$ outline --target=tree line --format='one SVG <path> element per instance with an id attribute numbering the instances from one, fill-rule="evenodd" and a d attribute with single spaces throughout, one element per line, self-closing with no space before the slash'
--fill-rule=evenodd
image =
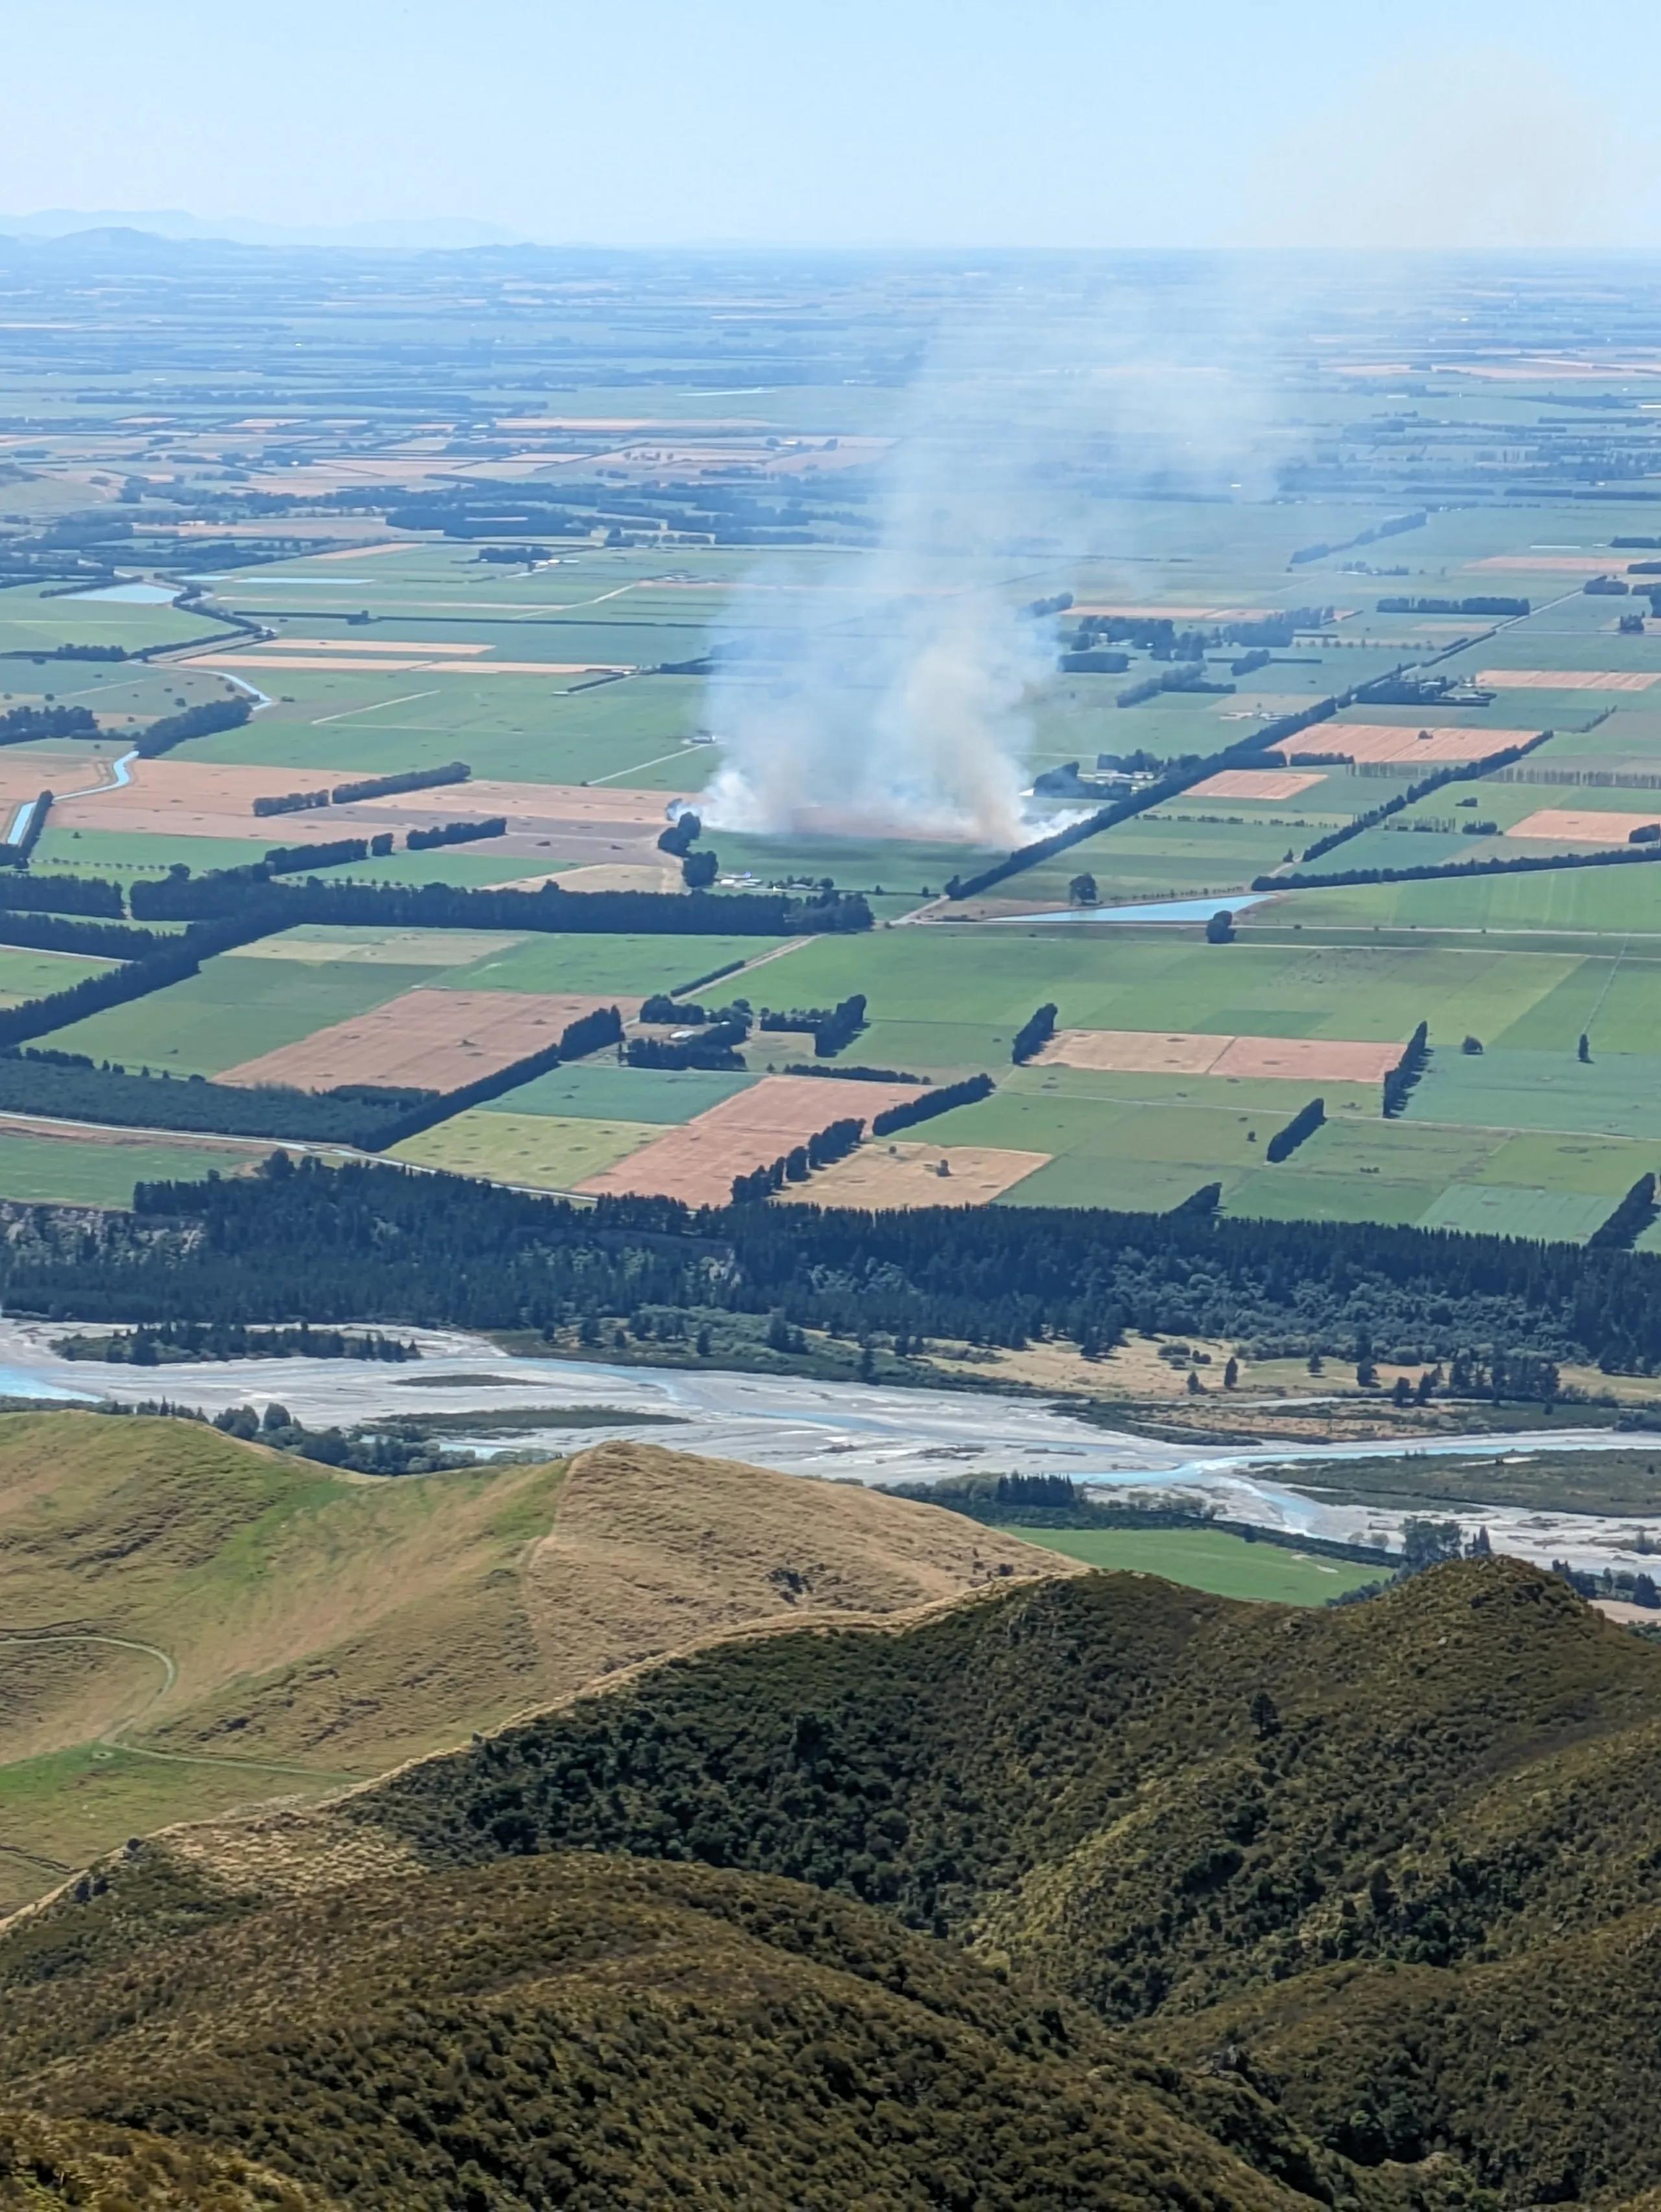
<path id="1" fill-rule="evenodd" d="M 1305 865 L 1452 782 L 1482 779 L 1518 761 L 1555 734 L 1549 729 L 1538 732 L 1522 744 L 1508 747 L 1478 762 L 1453 763 L 1409 786 L 1402 793 L 1355 817 L 1349 823 L 1312 842 L 1300 855 L 1300 863 Z"/>
<path id="2" fill-rule="evenodd" d="M 1352 702 L 1353 693 L 1347 692 L 1264 725 L 1250 735 L 1210 756 L 1186 757 L 1147 788 L 1106 805 L 1067 828 L 1015 849 L 1001 860 L 964 880 L 954 876 L 946 885 L 946 896 L 957 902 L 977 896 L 1007 878 L 1165 802 L 1210 775 L 1260 758 L 1301 732 L 1329 719 Z"/>
<path id="3" fill-rule="evenodd" d="M 570 892 L 551 881 L 532 891 L 448 885 L 309 881 L 269 885 L 260 893 L 253 935 L 275 933 L 302 922 L 406 927 L 506 929 L 534 933 L 613 934 L 779 935 L 859 932 L 872 927 L 872 913 L 863 896 L 829 892 L 808 901 L 778 893 L 683 894 L 622 890 Z M 200 876 L 177 875 L 132 884 L 129 904 L 137 920 L 198 921 L 249 913 L 246 882 L 214 871 Z"/>
<path id="4" fill-rule="evenodd" d="M 863 1118 L 845 1117 L 832 1121 L 767 1166 L 734 1178 L 731 1188 L 732 1205 L 739 1206 L 760 1204 L 788 1182 L 805 1182 L 812 1172 L 851 1154 L 860 1144 L 866 1127 Z"/>
<path id="5" fill-rule="evenodd" d="M 1400 867 L 1376 867 L 1331 872 L 1301 872 L 1263 875 L 1253 879 L 1251 889 L 1256 891 L 1311 888 L 1330 888 L 1427 880 L 1465 879 L 1479 877 L 1625 865 L 1640 865 L 1661 860 L 1661 847 L 1646 843 L 1593 852 L 1471 859 L 1461 861 Z"/>
<path id="6" fill-rule="evenodd" d="M 135 740 L 135 749 L 142 757 L 155 757 L 192 738 L 214 734 L 245 725 L 252 716 L 252 704 L 246 697 L 238 697 L 206 702 L 154 720 Z"/>
<path id="7" fill-rule="evenodd" d="M 131 1213 L 86 1218 L 43 1206 L 15 1209 L 3 1254 L 3 1293 L 12 1310 L 82 1320 L 292 1322 L 542 1329 L 651 1309 L 784 1315 L 791 1326 L 1019 1346 L 1052 1336 L 1108 1350 L 1132 1330 L 1236 1340 L 1255 1357 L 1362 1356 L 1417 1365 L 1460 1358 L 1494 1376 L 1499 1392 L 1549 1380 L 1541 1363 L 1574 1361 L 1643 1372 L 1661 1365 L 1661 1259 L 1641 1253 L 1375 1224 L 1260 1221 L 1177 1210 L 1160 1216 L 1079 1209 L 941 1207 L 876 1213 L 804 1204 L 691 1209 L 668 1199 L 605 1199 L 592 1206 L 531 1197 L 470 1180 L 355 1163 L 335 1170 L 280 1157 L 259 1177 L 139 1185 Z"/>

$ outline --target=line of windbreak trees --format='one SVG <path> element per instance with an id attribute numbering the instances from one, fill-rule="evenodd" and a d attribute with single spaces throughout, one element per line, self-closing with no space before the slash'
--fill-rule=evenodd
<path id="1" fill-rule="evenodd" d="M 1410 785 L 1399 794 L 1355 817 L 1349 823 L 1311 843 L 1300 855 L 1300 865 L 1305 865 L 1396 815 L 1419 800 L 1454 782 L 1477 781 L 1513 764 L 1553 737 L 1553 730 L 1542 730 L 1522 744 L 1504 749 L 1480 761 L 1451 764 Z"/>
<path id="2" fill-rule="evenodd" d="M 767 1166 L 734 1178 L 731 1188 L 732 1203 L 735 1206 L 760 1204 L 790 1182 L 805 1182 L 814 1170 L 848 1156 L 860 1145 L 867 1127 L 863 1118 L 847 1117 L 835 1121 Z M 991 1077 L 983 1074 L 930 1091 L 924 1096 L 879 1111 L 870 1122 L 873 1139 L 881 1139 L 989 1095 L 994 1087 Z"/>
<path id="3" fill-rule="evenodd" d="M 1422 1364 L 1463 1357 L 1494 1377 L 1495 1391 L 1549 1386 L 1548 1362 L 1589 1362 L 1626 1372 L 1661 1367 L 1661 1260 L 1642 1254 L 1373 1224 L 1258 1221 L 1181 1211 L 1157 1217 L 1073 1209 L 945 1208 L 885 1212 L 749 1206 L 693 1211 L 668 1200 L 604 1200 L 593 1207 L 532 1198 L 455 1176 L 418 1176 L 375 1164 L 332 1170 L 279 1158 L 258 1177 L 139 1186 L 133 1214 L 85 1218 L 36 1207 L 12 1223 L 3 1291 L 12 1310 L 79 1320 L 285 1322 L 303 1312 L 315 1326 L 380 1323 L 542 1330 L 649 1308 L 785 1316 L 790 1325 L 1018 1347 L 1048 1336 L 1106 1350 L 1133 1331 L 1233 1339 L 1258 1356 L 1362 1356 Z"/>
<path id="4" fill-rule="evenodd" d="M 1292 737 L 1329 719 L 1353 702 L 1353 692 L 1320 700 L 1308 708 L 1261 726 L 1256 731 L 1214 755 L 1187 757 L 1145 789 L 1110 804 L 1064 829 L 1013 851 L 1003 859 L 965 879 L 954 877 L 945 885 L 946 897 L 958 902 L 977 896 L 997 884 L 1180 794 L 1196 782 L 1225 769 L 1258 760 Z"/>
<path id="5" fill-rule="evenodd" d="M 1451 879 L 1649 863 L 1661 859 L 1661 847 L 1645 840 L 1639 844 L 1592 852 L 1472 859 L 1458 861 L 1401 867 L 1373 867 L 1328 872 L 1302 871 L 1257 877 L 1250 887 L 1255 890 L 1339 887 L 1415 881 Z"/>
<path id="6" fill-rule="evenodd" d="M 429 769 L 400 772 L 344 782 L 331 788 L 258 797 L 252 801 L 252 813 L 261 817 L 294 811 L 311 811 L 465 782 L 470 779 L 472 772 L 469 763 L 457 762 Z"/>
<path id="7" fill-rule="evenodd" d="M 870 908 L 859 894 L 824 893 L 809 901 L 779 893 L 678 894 L 626 890 L 565 892 L 552 880 L 533 891 L 469 888 L 443 884 L 411 884 L 307 882 L 271 885 L 260 896 L 261 933 L 273 933 L 302 922 L 406 927 L 508 929 L 536 933 L 780 935 L 864 931 L 873 926 Z M 133 884 L 130 908 L 137 919 L 190 921 L 216 920 L 247 910 L 246 884 L 216 872 L 197 876 L 178 875 Z"/>

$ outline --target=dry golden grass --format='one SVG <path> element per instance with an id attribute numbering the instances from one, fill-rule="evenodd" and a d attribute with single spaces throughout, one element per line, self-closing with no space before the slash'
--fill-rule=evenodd
<path id="1" fill-rule="evenodd" d="M 985 1205 L 1048 1163 L 1052 1156 L 1042 1152 L 964 1146 L 943 1146 L 873 1140 L 799 1185 L 788 1185 L 778 1194 L 782 1201 L 874 1210 Z"/>
<path id="2" fill-rule="evenodd" d="M 552 1529 L 529 1556 L 524 1585 L 547 1687 L 556 1694 L 709 1636 L 779 1620 L 897 1614 L 1045 1571 L 1034 1548 L 964 1519 L 847 1485 L 811 1483 L 769 1470 L 632 1443 L 605 1443 L 572 1461 Z"/>
<path id="3" fill-rule="evenodd" d="M 1628 844 L 1634 830 L 1653 826 L 1661 817 L 1661 807 L 1646 813 L 1618 811 L 1613 810 L 1547 808 L 1539 810 L 1508 828 L 1504 835 L 1512 839 L 1547 840 L 1620 846 Z"/>
<path id="4" fill-rule="evenodd" d="M 1073 1564 L 947 1513 L 845 1486 L 620 1442 L 597 1446 L 566 1465 L 488 1467 L 398 1481 L 337 1476 L 193 1424 L 72 1413 L 0 1418 L 0 1619 L 20 1641 L 0 1645 L 0 1848 L 12 1862 L 4 1894 L 20 1902 L 52 1875 L 132 1833 L 221 1805 L 302 1801 L 441 1748 L 630 1668 L 715 1637 L 819 1620 L 895 1620 L 1029 1577 L 1076 1571 Z M 58 1776 L 27 1764 L 77 1751 L 101 1760 L 90 1787 L 84 1758 Z M 324 1850 L 312 1828 L 278 1821 L 301 1854 Z"/>

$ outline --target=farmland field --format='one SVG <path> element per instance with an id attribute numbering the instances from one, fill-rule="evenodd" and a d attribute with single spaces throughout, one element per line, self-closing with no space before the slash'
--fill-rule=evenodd
<path id="1" fill-rule="evenodd" d="M 1323 1605 L 1338 1594 L 1378 1578 L 1378 1569 L 1302 1553 L 1221 1532 L 1194 1529 L 1145 1530 L 1059 1529 L 1011 1527 L 1005 1532 L 1099 1569 L 1146 1573 L 1226 1597 L 1297 1605 Z"/>
<path id="2" fill-rule="evenodd" d="M 26 1020 L 30 1048 L 155 1071 L 317 1086 L 458 1084 L 551 1033 L 528 1010 L 618 1005 L 626 1039 L 411 1139 L 410 1162 L 540 1187 L 610 1188 L 729 1126 L 748 1162 L 758 1085 L 790 1082 L 790 1135 L 983 1072 L 997 1088 L 795 1188 L 797 1198 L 934 1204 L 959 1160 L 953 1200 L 1161 1210 L 1217 1185 L 1224 1210 L 1262 1218 L 1413 1222 L 1584 1238 L 1643 1171 L 1661 1130 L 1661 868 L 1644 865 L 1661 811 L 1661 624 L 1629 550 L 1661 533 L 1622 473 L 1591 495 L 1574 410 L 1558 409 L 1548 368 L 1497 382 L 1460 358 L 1427 372 L 1412 406 L 1276 339 L 1252 370 L 1254 411 L 1286 444 L 1274 491 L 1253 468 L 1175 499 L 1069 447 L 993 550 L 957 526 L 900 544 L 892 495 L 919 437 L 906 379 L 851 374 L 876 296 L 853 278 L 826 325 L 839 334 L 807 380 L 671 368 L 703 312 L 685 302 L 551 398 L 517 337 L 461 404 L 412 368 L 398 405 L 369 404 L 353 340 L 313 333 L 314 387 L 228 415 L 188 381 L 139 410 L 119 379 L 71 419 L 45 383 L 9 387 L 31 428 L 0 534 L 42 572 L 0 588 L 0 712 L 45 716 L 0 753 L 7 818 L 52 790 L 31 872 L 100 878 L 120 904 L 142 884 L 257 880 L 275 847 L 338 846 L 293 874 L 391 897 L 544 884 L 675 900 L 684 880 L 670 813 L 690 802 L 715 896 L 861 894 L 873 926 L 836 934 L 635 926 L 538 933 L 411 905 L 383 922 L 307 921 L 203 957 L 198 973 L 44 1031 Z M 698 1008 L 799 1009 L 805 1022 L 862 998 L 864 1021 L 824 1059 L 852 1085 L 786 1076 L 820 1060 L 809 1030 L 752 1028 L 724 1067 L 641 1066 L 678 1028 L 637 1020 L 644 1000 L 679 993 L 687 1034 L 656 1058 L 691 1058 Z M 2 1010 L 108 972 L 96 945 L 1 909 Z M 912 766 L 913 676 L 925 669 L 986 720 L 977 798 L 941 805 L 917 779 L 952 782 L 964 724 Z M 1392 441 L 1431 415 L 1489 471 L 1432 496 Z M 1530 872 L 1280 890 L 1280 879 L 1532 859 Z M 438 359 L 453 308 L 417 285 L 408 359 Z M 1655 422 L 1609 387 L 1634 477 L 1648 473 Z M 1383 1084 L 1423 1025 L 1426 1053 L 1386 1119 Z M 151 724 L 206 707 L 206 725 L 138 757 Z M 1274 1164 L 1269 1139 L 1318 1097 L 1323 1121 Z M 1007 698 L 975 656 L 988 636 L 1020 674 Z M 1180 922 L 1099 917 L 1168 901 L 1192 902 Z M 1052 1006 L 1055 1037 L 1013 1060 L 1022 1028 Z M 1074 824 L 1083 835 L 1003 866 L 1011 848 Z M 486 286 L 485 325 L 518 331 L 520 310 Z M 1512 344 L 1469 292 L 1459 326 Z M 1262 883 L 1220 943 L 1207 916 Z M 405 787 L 332 802 L 337 786 L 381 776 Z M 66 278 L 56 306 L 72 325 L 93 300 Z M 970 422 L 986 398 L 967 368 L 955 393 Z M 530 320 L 566 311 L 532 283 Z"/>

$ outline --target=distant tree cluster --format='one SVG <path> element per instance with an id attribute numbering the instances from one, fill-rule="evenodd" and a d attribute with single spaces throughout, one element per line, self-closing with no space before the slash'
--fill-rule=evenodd
<path id="1" fill-rule="evenodd" d="M 406 835 L 406 848 L 412 852 L 493 839 L 506 834 L 508 825 L 505 815 L 473 821 L 458 820 L 428 829 L 412 828 Z"/>
<path id="2" fill-rule="evenodd" d="M 1012 1042 L 1011 1056 L 1013 1065 L 1025 1065 L 1037 1055 L 1055 1035 L 1058 1012 L 1056 1003 L 1050 1002 L 1039 1007 L 1017 1031 Z"/>
<path id="3" fill-rule="evenodd" d="M 0 746 L 53 739 L 96 737 L 100 733 L 95 717 L 85 708 L 52 705 L 42 707 L 17 707 L 0 714 Z"/>
<path id="4" fill-rule="evenodd" d="M 1323 1124 L 1325 1118 L 1323 1100 L 1318 1097 L 1310 1101 L 1286 1124 L 1270 1137 L 1265 1148 L 1265 1157 L 1272 1164 L 1277 1164 L 1288 1157 Z"/>

